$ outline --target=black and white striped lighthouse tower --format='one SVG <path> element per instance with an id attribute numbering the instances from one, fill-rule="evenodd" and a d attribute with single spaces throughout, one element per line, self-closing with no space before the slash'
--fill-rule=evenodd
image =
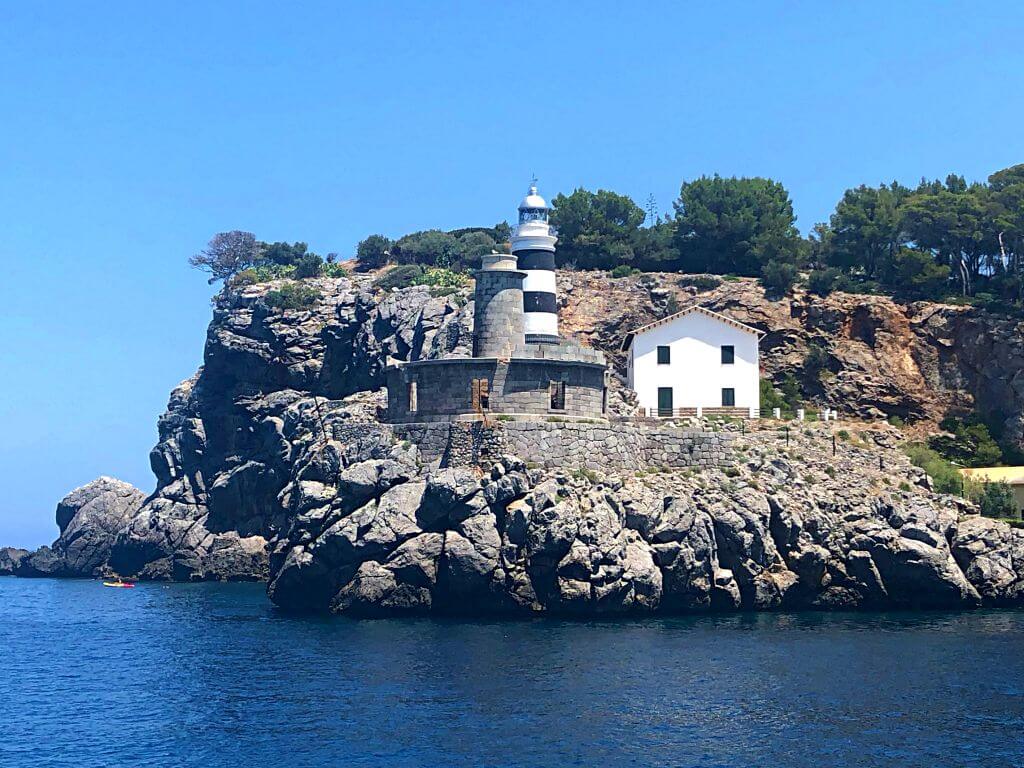
<path id="1" fill-rule="evenodd" d="M 518 207 L 518 224 L 511 238 L 512 253 L 517 257 L 517 268 L 526 274 L 523 284 L 524 329 L 526 343 L 559 343 L 556 289 L 555 262 L 554 258 L 556 237 L 550 231 L 548 207 L 545 200 L 537 194 L 537 186 L 531 185 L 528 193 Z"/>

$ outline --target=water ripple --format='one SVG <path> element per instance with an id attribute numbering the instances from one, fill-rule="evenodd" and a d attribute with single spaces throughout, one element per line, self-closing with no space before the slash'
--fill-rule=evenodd
<path id="1" fill-rule="evenodd" d="M 863 614 L 747 614 L 671 619 L 584 622 L 411 620 L 379 621 L 288 617 L 273 610 L 258 585 L 141 585 L 132 591 L 103 589 L 97 582 L 0 579 L 0 766 L 246 766 L 427 766 L 673 765 L 684 766 L 1021 766 L 1024 762 L 1024 662 L 1020 649 L 1024 620 L 1022 612 Z"/>

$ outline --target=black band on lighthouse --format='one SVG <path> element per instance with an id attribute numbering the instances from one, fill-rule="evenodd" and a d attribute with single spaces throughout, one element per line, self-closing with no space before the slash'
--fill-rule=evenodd
<path id="1" fill-rule="evenodd" d="M 550 292 L 530 291 L 524 291 L 523 296 L 524 312 L 540 312 L 557 313 L 557 303 L 555 294 Z"/>
<path id="2" fill-rule="evenodd" d="M 532 249 L 514 252 L 517 258 L 517 268 L 521 270 L 555 270 L 555 260 L 554 253 L 550 251 Z"/>

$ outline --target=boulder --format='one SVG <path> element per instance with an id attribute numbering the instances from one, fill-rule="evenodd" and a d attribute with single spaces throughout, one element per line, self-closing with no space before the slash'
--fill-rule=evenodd
<path id="1" fill-rule="evenodd" d="M 24 549 L 9 547 L 4 547 L 0 549 L 0 575 L 13 575 L 19 564 L 30 552 Z"/>

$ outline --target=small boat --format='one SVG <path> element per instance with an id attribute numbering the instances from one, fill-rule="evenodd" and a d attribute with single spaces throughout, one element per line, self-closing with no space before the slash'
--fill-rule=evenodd
<path id="1" fill-rule="evenodd" d="M 135 587 L 135 582 L 127 582 L 120 579 L 115 580 L 117 581 L 104 581 L 102 585 L 106 587 L 127 588 L 131 588 Z"/>

